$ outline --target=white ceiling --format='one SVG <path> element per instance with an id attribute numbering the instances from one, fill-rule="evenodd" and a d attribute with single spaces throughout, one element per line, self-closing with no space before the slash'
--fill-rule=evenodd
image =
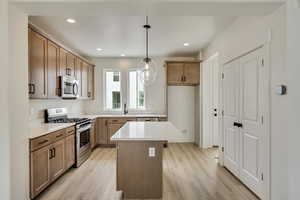
<path id="1" fill-rule="evenodd" d="M 145 21 L 145 17 L 139 16 L 95 16 L 87 17 L 85 16 L 75 17 L 77 23 L 73 24 L 66 23 L 66 17 L 36 16 L 29 17 L 31 22 L 44 30 L 53 37 L 63 42 L 67 46 L 75 50 L 82 55 L 92 57 L 118 57 L 122 54 L 131 57 L 143 56 L 145 53 L 145 31 L 143 28 Z M 225 16 L 212 17 L 206 16 L 152 16 L 148 18 L 152 27 L 149 33 L 149 47 L 150 55 L 155 56 L 194 56 L 213 39 L 214 36 L 219 33 L 231 23 L 234 21 L 235 17 Z M 191 43 L 189 47 L 184 47 L 183 44 L 185 42 Z M 101 52 L 97 51 L 96 48 L 103 48 Z"/>

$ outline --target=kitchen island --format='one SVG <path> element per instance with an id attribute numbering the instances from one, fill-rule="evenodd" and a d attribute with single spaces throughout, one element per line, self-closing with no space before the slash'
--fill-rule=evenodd
<path id="1" fill-rule="evenodd" d="M 144 199 L 151 198 L 151 199 L 158 198 L 156 199 L 162 198 L 163 188 L 163 148 L 165 143 L 171 140 L 179 141 L 185 137 L 174 126 L 171 122 L 128 122 L 111 137 L 111 140 L 117 142 L 117 190 L 123 192 L 124 198 L 130 199 L 130 198 L 134 199 L 139 198 Z"/>

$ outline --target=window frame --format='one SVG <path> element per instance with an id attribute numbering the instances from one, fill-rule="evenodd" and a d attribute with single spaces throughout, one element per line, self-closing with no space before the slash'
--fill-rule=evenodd
<path id="1" fill-rule="evenodd" d="M 134 71 L 138 73 L 138 69 L 136 68 L 129 68 L 126 73 L 127 73 L 127 103 L 128 107 L 127 105 L 129 111 L 145 111 L 146 109 L 146 88 L 144 85 L 144 105 L 141 109 L 141 107 L 133 108 L 130 107 L 130 72 Z M 137 89 L 136 87 L 137 94 L 138 96 L 138 88 Z M 137 78 L 138 80 L 138 76 L 137 74 Z M 138 85 L 137 83 L 137 88 L 138 86 Z M 138 104 L 138 99 L 137 102 Z"/>
<path id="2" fill-rule="evenodd" d="M 113 68 L 103 68 L 103 109 L 104 111 L 113 112 L 119 112 L 123 110 L 123 99 L 122 82 L 122 73 L 121 69 Z M 119 109 L 107 108 L 106 95 L 107 94 L 106 91 L 106 73 L 108 72 L 119 72 L 120 74 L 119 80 L 120 84 L 120 107 Z"/>

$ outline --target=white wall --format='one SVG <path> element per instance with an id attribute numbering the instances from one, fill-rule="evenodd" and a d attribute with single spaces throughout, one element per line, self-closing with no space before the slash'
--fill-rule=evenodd
<path id="1" fill-rule="evenodd" d="M 0 76 L 0 114 L 1 112 L 0 119 L 0 125 L 1 129 L 0 138 L 0 178 L 1 176 L 0 183 L 0 192 L 2 200 L 6 200 L 10 199 L 10 148 L 9 125 L 9 115 L 8 92 L 8 78 L 7 74 L 9 74 L 8 53 L 7 48 L 8 50 L 8 4 L 7 0 L 2 0 L 0 3 L 0 53 L 1 57 L 0 62 L 0 67 L 1 71 Z"/>
<path id="2" fill-rule="evenodd" d="M 85 106 L 86 108 L 86 112 L 91 113 L 104 113 L 103 106 L 104 108 L 103 95 L 103 68 L 111 68 L 120 69 L 125 71 L 129 68 L 135 68 L 138 64 L 142 58 L 95 58 L 91 61 L 96 65 L 95 78 L 95 100 L 87 102 Z M 154 58 L 158 66 L 158 74 L 155 83 L 151 85 L 146 88 L 146 109 L 143 113 L 151 113 L 166 114 L 166 77 L 164 65 L 164 61 L 171 59 L 171 58 L 166 58 L 158 57 Z M 172 58 L 174 60 L 185 59 L 191 60 L 194 58 Z M 122 86 L 126 87 L 127 83 Z"/>
<path id="3" fill-rule="evenodd" d="M 185 141 L 190 142 L 194 142 L 195 140 L 195 120 L 196 110 L 195 99 L 198 99 L 194 96 L 196 95 L 195 88 L 194 86 L 168 86 L 168 120 L 172 122 L 183 134 L 185 137 Z"/>
<path id="4" fill-rule="evenodd" d="M 285 62 L 286 48 L 285 33 L 286 27 L 285 19 L 286 13 L 285 6 L 283 6 L 272 14 L 272 15 L 264 17 L 240 17 L 229 27 L 224 32 L 217 36 L 208 48 L 204 52 L 204 57 L 207 58 L 217 52 L 220 52 L 220 60 L 222 64 L 253 49 L 264 43 L 268 40 L 268 33 L 271 29 L 272 36 L 270 44 L 270 78 L 271 88 L 270 92 L 271 102 L 270 106 L 271 112 L 271 194 L 272 200 L 278 200 L 287 199 L 287 170 L 287 150 L 286 146 L 287 142 L 286 126 L 288 117 L 287 108 L 288 104 L 287 100 L 287 96 L 279 96 L 274 93 L 275 86 L 279 84 L 287 84 L 287 70 Z"/>
<path id="5" fill-rule="evenodd" d="M 280 124 L 288 128 L 288 137 L 289 139 L 287 148 L 288 150 L 288 159 L 289 163 L 288 170 L 289 183 L 288 187 L 289 197 L 290 200 L 298 200 L 300 195 L 299 185 L 300 181 L 300 171 L 299 173 L 300 165 L 299 146 L 300 136 L 299 131 L 300 95 L 299 84 L 300 86 L 300 80 L 299 76 L 300 72 L 300 41 L 299 37 L 300 33 L 300 11 L 299 4 L 300 6 L 300 1 L 292 0 L 288 0 L 287 9 L 287 60 L 288 82 L 288 116 L 289 124 Z"/>
<path id="6" fill-rule="evenodd" d="M 28 79 L 28 37 L 27 33 L 28 19 L 27 15 L 22 12 L 12 5 L 9 5 L 9 39 L 8 37 L 9 45 L 9 74 L 8 72 L 9 80 L 9 109 L 10 119 L 9 123 L 10 127 L 11 163 L 11 199 L 27 199 L 29 195 L 29 150 L 28 142 L 29 144 L 28 136 L 29 132 L 28 123 L 28 95 L 27 91 Z"/>

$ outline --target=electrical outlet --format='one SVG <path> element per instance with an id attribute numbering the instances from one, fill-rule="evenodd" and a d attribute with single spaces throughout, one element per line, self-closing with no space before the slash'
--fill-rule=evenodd
<path id="1" fill-rule="evenodd" d="M 155 148 L 154 147 L 150 147 L 149 150 L 149 157 L 155 157 Z"/>

